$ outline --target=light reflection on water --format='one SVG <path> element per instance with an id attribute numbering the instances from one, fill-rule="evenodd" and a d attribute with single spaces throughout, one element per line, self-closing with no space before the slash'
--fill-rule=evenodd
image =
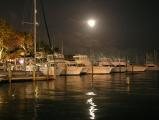
<path id="1" fill-rule="evenodd" d="M 90 98 L 87 100 L 87 104 L 90 104 L 89 112 L 90 116 L 90 119 L 95 119 L 95 111 L 97 110 L 96 107 L 97 105 L 94 103 L 93 98 Z"/>
<path id="2" fill-rule="evenodd" d="M 98 110 L 96 107 L 97 106 L 94 101 L 94 98 L 91 96 L 93 96 L 97 95 L 93 92 L 88 92 L 85 94 L 91 97 L 89 98 L 87 99 L 86 103 L 90 105 L 89 107 L 89 111 L 90 119 L 95 119 L 96 115 L 95 117 L 95 111 Z"/>
<path id="3" fill-rule="evenodd" d="M 19 119 L 26 120 L 30 119 L 34 120 L 57 119 L 72 120 L 79 119 L 83 120 L 84 119 L 115 119 L 122 118 L 126 119 L 133 114 L 133 118 L 149 116 L 157 114 L 158 109 L 159 107 L 158 103 L 159 99 L 159 74 L 154 72 L 145 72 L 147 73 L 131 74 L 122 74 L 98 75 L 94 75 L 92 80 L 91 75 L 81 76 L 66 76 L 57 77 L 57 80 L 49 81 L 38 81 L 32 82 L 16 83 L 8 84 L 0 83 L 0 119 L 4 120 L 7 119 Z M 151 106 L 151 110 L 145 108 L 150 108 Z M 150 114 L 144 114 L 148 112 Z"/>

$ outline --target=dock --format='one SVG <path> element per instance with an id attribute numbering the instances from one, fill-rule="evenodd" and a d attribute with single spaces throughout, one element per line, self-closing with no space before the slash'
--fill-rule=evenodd
<path id="1" fill-rule="evenodd" d="M 44 75 L 39 72 L 36 71 L 34 74 L 34 72 L 22 71 L 14 71 L 8 72 L 0 71 L 0 82 L 18 82 L 33 81 L 41 81 L 50 80 L 54 80 L 55 78 L 55 76 L 50 76 Z"/>

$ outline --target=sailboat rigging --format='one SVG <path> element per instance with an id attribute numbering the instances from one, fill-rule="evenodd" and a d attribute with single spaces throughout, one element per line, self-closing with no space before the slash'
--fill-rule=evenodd
<path id="1" fill-rule="evenodd" d="M 37 24 L 36 17 L 37 13 L 36 4 L 36 0 L 34 0 L 34 16 L 33 29 L 34 27 L 33 31 L 34 37 L 33 35 L 34 45 L 34 57 L 36 63 L 36 22 Z"/>
<path id="2" fill-rule="evenodd" d="M 50 49 L 52 47 L 51 44 L 51 40 L 49 31 L 48 26 L 46 20 L 45 12 L 44 7 L 43 1 L 41 0 L 40 1 L 42 10 L 42 14 L 44 21 L 44 22 L 46 29 L 47 34 L 49 42 Z"/>

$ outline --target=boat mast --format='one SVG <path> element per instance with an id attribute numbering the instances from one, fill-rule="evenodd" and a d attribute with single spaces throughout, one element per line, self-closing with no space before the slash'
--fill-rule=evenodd
<path id="1" fill-rule="evenodd" d="M 36 0 L 34 0 L 34 19 L 33 24 L 34 28 L 33 26 L 34 30 L 33 31 L 34 37 L 33 35 L 34 41 L 34 58 L 36 63 L 36 16 L 37 12 L 36 7 Z"/>
<path id="2" fill-rule="evenodd" d="M 63 55 L 63 38 L 62 41 L 61 48 L 61 52 Z"/>
<path id="3" fill-rule="evenodd" d="M 153 52 L 154 59 L 153 57 L 154 62 L 153 60 L 154 64 L 157 64 L 157 52 L 154 48 L 154 54 Z"/>

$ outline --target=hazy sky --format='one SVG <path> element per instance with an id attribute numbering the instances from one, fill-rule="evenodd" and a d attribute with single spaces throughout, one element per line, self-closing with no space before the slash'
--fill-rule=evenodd
<path id="1" fill-rule="evenodd" d="M 45 12 L 46 19 L 51 39 L 53 39 L 53 34 L 55 34 L 55 46 L 61 47 L 61 42 L 63 39 L 64 47 L 64 53 L 70 54 L 79 53 L 89 53 L 93 49 L 96 53 L 103 54 L 108 54 L 106 55 L 114 54 L 114 55 L 130 53 L 138 54 L 142 52 L 149 51 L 153 49 L 158 49 L 159 34 L 159 19 L 158 6 L 157 1 L 153 0 L 149 1 L 141 0 L 43 0 Z M 6 20 L 18 31 L 31 31 L 32 25 L 23 25 L 22 22 L 25 21 L 31 22 L 32 18 L 33 0 L 0 0 L 0 17 Z M 37 0 L 38 4 L 38 17 L 37 19 L 40 25 L 38 28 L 38 39 L 49 42 L 48 41 L 45 30 L 41 7 L 40 6 L 40 0 Z M 97 20 L 95 28 L 91 29 L 87 26 L 86 22 L 88 18 L 93 18 Z"/>

